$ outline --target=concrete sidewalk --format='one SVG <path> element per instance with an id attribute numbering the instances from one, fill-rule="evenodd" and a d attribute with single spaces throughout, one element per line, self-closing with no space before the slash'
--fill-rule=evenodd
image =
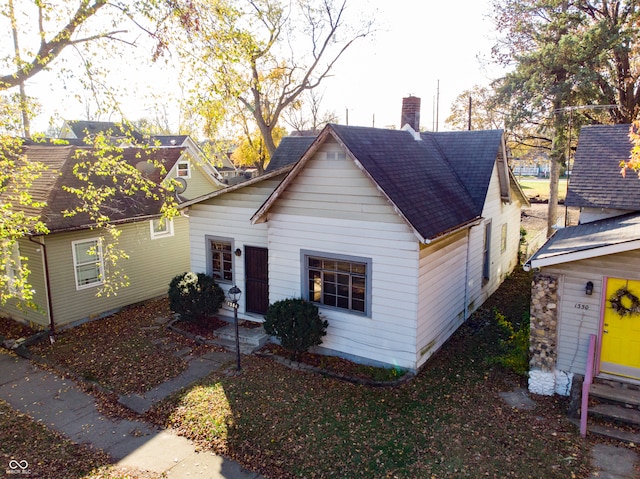
<path id="1" fill-rule="evenodd" d="M 62 378 L 50 372 L 39 369 L 28 360 L 0 353 L 0 397 L 16 410 L 25 413 L 75 442 L 92 445 L 107 452 L 119 465 L 134 467 L 160 474 L 165 473 L 167 478 L 198 477 L 212 479 L 261 479 L 262 476 L 244 469 L 237 463 L 223 457 L 204 452 L 196 452 L 194 445 L 188 439 L 175 435 L 171 431 L 159 429 L 144 422 L 108 418 L 98 412 L 93 397 L 81 391 L 72 380 Z"/>

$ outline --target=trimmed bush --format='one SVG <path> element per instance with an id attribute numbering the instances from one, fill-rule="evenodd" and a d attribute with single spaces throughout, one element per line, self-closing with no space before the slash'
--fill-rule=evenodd
<path id="1" fill-rule="evenodd" d="M 285 299 L 274 303 L 269 306 L 263 325 L 266 333 L 279 339 L 281 346 L 291 352 L 293 357 L 297 357 L 311 347 L 322 344 L 322 337 L 326 335 L 327 321 L 320 318 L 317 306 L 302 299 Z"/>
<path id="2" fill-rule="evenodd" d="M 181 319 L 188 321 L 196 321 L 203 320 L 217 313 L 225 299 L 225 294 L 213 277 L 202 273 L 187 272 L 173 278 L 169 286 L 168 297 L 171 310 L 180 314 Z"/>

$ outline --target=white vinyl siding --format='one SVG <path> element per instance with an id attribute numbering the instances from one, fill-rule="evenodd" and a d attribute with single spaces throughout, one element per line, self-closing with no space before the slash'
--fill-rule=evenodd
<path id="1" fill-rule="evenodd" d="M 267 223 L 263 223 L 252 225 L 250 220 L 256 211 L 265 201 L 282 179 L 284 175 L 241 188 L 195 204 L 189 207 L 190 248 L 191 254 L 191 270 L 195 272 L 208 273 L 209 261 L 206 236 L 233 239 L 235 248 L 244 251 L 244 245 L 267 248 Z M 234 268 L 235 283 L 242 291 L 246 291 L 244 280 L 245 276 L 244 256 L 239 258 L 235 257 Z M 238 312 L 241 317 L 248 318 L 245 314 L 244 299 L 244 294 L 241 298 Z M 231 284 L 220 284 L 226 292 Z"/>
<path id="2" fill-rule="evenodd" d="M 374 185 L 357 167 L 352 160 L 328 160 L 326 152 L 340 152 L 336 143 L 327 143 L 282 194 L 269 213 L 268 224 L 270 301 L 302 296 L 301 278 L 304 274 L 304 262 L 301 258 L 301 252 L 312 251 L 330 255 L 340 255 L 371 259 L 371 316 L 319 305 L 321 315 L 330 322 L 321 347 L 347 356 L 351 355 L 374 362 L 395 362 L 398 366 L 415 369 L 415 336 L 418 296 L 418 242 L 412 231 L 384 199 Z"/>
<path id="3" fill-rule="evenodd" d="M 468 232 L 464 231 L 423 247 L 420 252 L 419 287 L 419 302 L 417 329 L 417 362 L 419 367 L 440 348 L 450 336 L 465 321 L 465 286 Z"/>
<path id="4" fill-rule="evenodd" d="M 474 311 L 497 289 L 507 276 L 518 264 L 518 256 L 520 224 L 520 212 L 521 204 L 513 194 L 510 204 L 501 200 L 497 168 L 494 166 L 482 214 L 483 218 L 492 219 L 492 224 L 497 225 L 507 224 L 506 252 L 501 253 L 501 234 L 492 234 L 490 249 L 489 280 L 483 280 L 483 270 L 484 222 L 471 228 L 469 241 L 468 292 L 468 315 Z"/>

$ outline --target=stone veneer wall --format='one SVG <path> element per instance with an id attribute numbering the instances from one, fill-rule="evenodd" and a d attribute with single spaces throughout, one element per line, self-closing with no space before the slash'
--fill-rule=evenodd
<path id="1" fill-rule="evenodd" d="M 557 359 L 557 328 L 558 306 L 558 276 L 538 273 L 533 277 L 530 312 L 530 351 L 531 355 L 530 368 L 546 371 L 554 371 Z"/>
<path id="2" fill-rule="evenodd" d="M 572 375 L 556 370 L 557 354 L 558 299 L 558 288 L 559 278 L 554 275 L 538 273 L 533 277 L 530 312 L 530 350 L 531 356 L 529 378 L 529 390 L 535 394 L 550 395 L 557 393 L 567 395 L 571 387 Z"/>

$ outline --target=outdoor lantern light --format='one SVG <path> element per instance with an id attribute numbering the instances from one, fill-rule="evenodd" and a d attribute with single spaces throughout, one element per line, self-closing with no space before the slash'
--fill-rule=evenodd
<path id="1" fill-rule="evenodd" d="M 228 298 L 231 303 L 237 304 L 240 298 L 242 291 L 235 285 L 229 289 L 228 294 Z"/>
<path id="2" fill-rule="evenodd" d="M 586 284 L 585 289 L 585 294 L 588 295 L 592 295 L 594 287 L 594 285 L 592 281 L 588 281 Z"/>
<path id="3" fill-rule="evenodd" d="M 229 289 L 228 294 L 229 304 L 234 310 L 235 337 L 236 344 L 236 348 L 237 370 L 240 371 L 241 369 L 240 354 L 239 335 L 238 314 L 238 302 L 240 298 L 242 291 L 235 285 Z"/>

